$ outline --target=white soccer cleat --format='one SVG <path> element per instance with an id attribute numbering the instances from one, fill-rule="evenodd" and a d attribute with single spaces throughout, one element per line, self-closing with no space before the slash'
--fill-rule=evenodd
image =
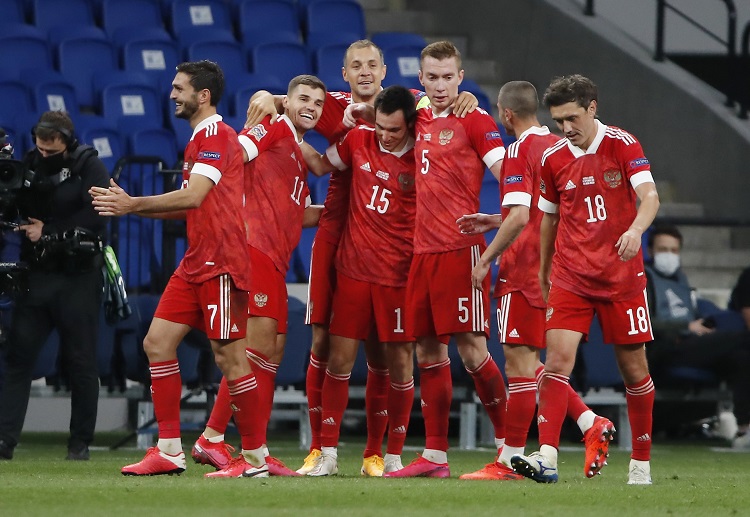
<path id="1" fill-rule="evenodd" d="M 400 470 L 404 468 L 402 462 L 400 455 L 399 457 L 394 459 L 390 459 L 384 463 L 384 473 L 388 473 L 393 472 Z"/>
<path id="2" fill-rule="evenodd" d="M 539 483 L 556 483 L 558 480 L 558 474 L 557 465 L 552 463 L 552 461 L 540 452 L 534 452 L 528 455 L 513 455 L 511 459 L 511 464 L 514 471 Z"/>
<path id="3" fill-rule="evenodd" d="M 337 458 L 333 456 L 323 453 L 318 458 L 315 465 L 311 471 L 306 474 L 307 476 L 318 477 L 337 475 L 338 471 Z"/>
<path id="4" fill-rule="evenodd" d="M 631 458 L 629 468 L 628 485 L 651 485 L 652 481 L 650 473 L 650 463 L 647 461 L 632 460 Z"/>

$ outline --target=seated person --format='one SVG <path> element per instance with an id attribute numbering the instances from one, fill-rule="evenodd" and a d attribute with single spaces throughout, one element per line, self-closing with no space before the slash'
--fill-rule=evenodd
<path id="1" fill-rule="evenodd" d="M 654 341 L 646 345 L 649 368 L 657 384 L 669 385 L 668 370 L 673 367 L 692 367 L 711 371 L 720 379 L 728 383 L 733 393 L 734 414 L 738 425 L 738 437 L 733 441 L 733 446 L 750 449 L 750 436 L 747 432 L 750 421 L 750 377 L 746 373 L 750 367 L 750 333 L 747 326 L 741 331 L 716 329 L 714 319 L 698 313 L 694 292 L 680 266 L 680 255 L 683 239 L 678 229 L 674 225 L 661 224 L 654 227 L 648 238 L 648 250 L 651 260 L 645 264 L 648 298 L 654 337 Z M 746 293 L 743 298 L 738 292 L 736 299 L 739 307 L 743 302 L 750 313 L 750 294 Z M 750 284 L 750 272 L 744 285 Z"/>

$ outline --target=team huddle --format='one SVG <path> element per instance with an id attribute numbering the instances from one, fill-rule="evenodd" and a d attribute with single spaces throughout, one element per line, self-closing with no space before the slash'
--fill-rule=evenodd
<path id="1" fill-rule="evenodd" d="M 247 125 L 238 135 L 215 112 L 224 85 L 220 68 L 209 61 L 181 64 L 171 88 L 177 116 L 188 120 L 195 131 L 185 151 L 182 190 L 155 196 L 133 198 L 116 185 L 90 190 L 99 214 L 187 218 L 189 249 L 163 293 L 143 346 L 149 361 L 159 440 L 142 461 L 122 468 L 123 475 L 179 474 L 187 467 L 180 437 L 179 403 L 181 384 L 176 348 L 191 327 L 206 331 L 224 377 L 210 419 L 191 452 L 196 462 L 216 467 L 207 477 L 326 476 L 338 474 L 337 446 L 359 343 L 364 340 L 368 372 L 365 396 L 367 432 L 361 475 L 383 477 L 449 477 L 448 430 L 452 388 L 448 343 L 452 339 L 493 426 L 497 456 L 483 468 L 459 478 L 556 482 L 560 429 L 567 414 L 578 424 L 585 443 L 584 475 L 592 478 L 604 467 L 615 428 L 611 421 L 592 412 L 568 383 L 577 348 L 597 313 L 607 342 L 613 343 L 624 382 L 633 439 L 628 484 L 650 484 L 651 431 L 654 390 L 645 359 L 644 342 L 652 340 L 640 243 L 660 204 L 648 162 L 634 136 L 596 120 L 597 88 L 589 79 L 576 75 L 553 79 L 543 98 L 564 138 L 556 137 L 537 121 L 538 97 L 533 85 L 524 81 L 507 82 L 498 93 L 500 122 L 516 141 L 506 150 L 495 122 L 470 93 L 458 93 L 463 76 L 460 53 L 450 41 L 431 43 L 422 52 L 419 76 L 424 92 L 380 85 L 386 73 L 381 50 L 367 39 L 351 44 L 344 57 L 343 75 L 352 92 L 328 92 L 320 79 L 305 75 L 292 79 L 285 97 L 258 91 L 249 102 Z M 313 342 L 306 382 L 312 442 L 303 466 L 294 472 L 270 454 L 266 431 L 271 412 L 276 371 L 283 355 L 287 325 L 286 272 L 303 227 L 318 226 L 313 246 L 306 322 L 312 326 Z M 415 392 L 414 353 L 416 357 L 426 446 L 417 459 L 404 466 L 401 458 Z M 501 260 L 494 294 L 508 386 L 487 348 L 490 312 L 490 265 Z M 478 214 L 480 191 L 486 167 L 499 180 L 502 214 Z M 331 175 L 324 206 L 310 204 L 307 172 Z M 536 410 L 538 394 L 539 451 L 525 455 L 527 435 Z M 242 452 L 236 457 L 223 436 L 232 416 L 242 439 Z M 303 141 L 306 132 L 314 128 L 332 144 L 322 155 Z M 499 229 L 488 247 L 482 233 Z M 547 348 L 546 366 L 540 362 L 540 350 Z"/>

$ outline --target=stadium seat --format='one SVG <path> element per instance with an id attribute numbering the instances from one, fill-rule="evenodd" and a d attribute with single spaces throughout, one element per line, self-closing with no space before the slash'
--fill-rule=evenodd
<path id="1" fill-rule="evenodd" d="M 258 73 L 270 74 L 276 76 L 283 84 L 287 84 L 294 77 L 301 74 L 311 73 L 311 69 L 305 47 L 301 44 L 283 43 L 277 44 L 267 44 L 259 45 L 252 49 L 252 60 L 253 72 Z"/>
<path id="2" fill-rule="evenodd" d="M 8 25 L 21 24 L 26 23 L 22 0 L 9 0 L 3 3 L 3 22 Z"/>
<path id="3" fill-rule="evenodd" d="M 236 89 L 230 90 L 231 97 L 231 111 L 234 117 L 245 117 L 247 110 L 249 101 L 253 94 L 260 90 L 264 90 L 276 95 L 281 95 L 285 94 L 288 87 L 275 77 L 267 74 L 245 74 L 246 81 L 241 81 L 242 86 Z"/>
<path id="4" fill-rule="evenodd" d="M 333 45 L 340 45 L 346 48 L 352 43 L 360 39 L 359 35 L 355 33 L 342 31 L 333 33 L 321 32 L 309 34 L 306 40 L 306 47 L 311 58 L 314 60 L 317 52 L 321 47 Z M 343 61 L 343 51 L 340 56 L 340 60 Z"/>
<path id="5" fill-rule="evenodd" d="M 327 195 L 330 178 L 330 174 L 325 175 L 320 177 L 311 186 L 311 197 L 314 204 L 324 204 Z"/>
<path id="6" fill-rule="evenodd" d="M 363 10 L 360 4 L 352 0 L 322 0 L 311 2 L 307 5 L 306 14 L 304 21 L 306 29 L 307 38 L 316 33 L 346 32 L 355 35 L 355 39 L 363 39 L 366 34 L 366 29 Z"/>
<path id="7" fill-rule="evenodd" d="M 102 26 L 107 34 L 112 37 L 117 29 L 124 27 L 137 27 L 142 28 L 147 27 L 160 28 L 164 28 L 160 5 L 158 0 L 103 0 L 102 7 Z"/>
<path id="8" fill-rule="evenodd" d="M 168 167 L 172 168 L 178 160 L 178 151 L 175 136 L 172 131 L 162 128 L 151 128 L 134 132 L 129 137 L 129 153 L 135 155 L 152 156 L 156 156 L 163 160 Z"/>
<path id="9" fill-rule="evenodd" d="M 174 0 L 172 7 L 171 24 L 174 35 L 181 34 L 184 30 L 188 30 L 200 27 L 208 27 L 232 31 L 233 29 L 230 11 L 228 6 L 225 2 L 218 0 Z"/>
<path id="10" fill-rule="evenodd" d="M 111 175 L 119 159 L 125 155 L 124 146 L 119 131 L 110 125 L 112 124 L 99 116 L 88 115 L 79 117 L 74 120 L 80 142 L 93 146 L 98 151 L 98 155 L 107 168 Z"/>
<path id="11" fill-rule="evenodd" d="M 0 99 L 3 99 L 0 103 L 0 119 L 7 120 L 12 120 L 18 116 L 22 116 L 30 113 L 34 113 L 34 107 L 31 94 L 23 82 L 11 80 L 0 81 Z"/>
<path id="12" fill-rule="evenodd" d="M 308 360 L 312 344 L 312 338 L 311 327 L 304 324 L 306 309 L 306 304 L 294 297 L 289 297 L 288 301 L 289 307 L 288 330 L 284 354 L 276 374 L 276 385 L 281 387 L 292 386 L 302 388 L 305 382 Z"/>
<path id="13" fill-rule="evenodd" d="M 160 96 L 151 86 L 114 84 L 105 87 L 102 91 L 102 115 L 117 122 L 118 129 L 127 133 L 142 128 L 158 128 L 163 127 L 163 115 Z"/>
<path id="14" fill-rule="evenodd" d="M 465 77 L 459 87 L 460 91 L 466 91 L 470 92 L 476 96 L 480 107 L 490 113 L 492 113 L 493 104 L 477 82 Z"/>
<path id="15" fill-rule="evenodd" d="M 176 35 L 178 46 L 182 57 L 186 58 L 188 54 L 188 49 L 194 44 L 201 42 L 224 42 L 237 43 L 233 33 L 229 30 L 207 26 L 199 26 L 199 27 L 188 29 Z"/>
<path id="16" fill-rule="evenodd" d="M 384 49 L 384 61 L 388 68 L 386 77 L 383 81 L 383 86 L 388 86 L 398 84 L 410 88 L 421 90 L 422 87 L 419 81 L 418 74 L 420 67 L 420 58 L 422 46 L 400 46 L 390 47 L 386 52 Z"/>
<path id="17" fill-rule="evenodd" d="M 68 39 L 62 41 L 58 48 L 60 70 L 67 80 L 75 86 L 80 106 L 93 107 L 97 105 L 93 84 L 93 77 L 104 72 L 119 69 L 115 50 L 112 44 L 106 41 L 96 40 L 88 38 Z"/>
<path id="18" fill-rule="evenodd" d="M 46 40 L 47 36 L 46 32 L 33 25 L 25 24 L 13 24 L 3 27 L 3 31 L 0 34 L 0 40 L 20 37 L 24 38 L 27 37 L 37 39 Z"/>
<path id="19" fill-rule="evenodd" d="M 329 146 L 329 143 L 326 138 L 319 133 L 314 130 L 311 130 L 306 133 L 304 137 L 304 141 L 311 145 L 315 149 L 320 153 L 323 154 Z"/>
<path id="20" fill-rule="evenodd" d="M 381 32 L 373 34 L 370 39 L 374 43 L 382 50 L 389 48 L 403 46 L 414 46 L 424 48 L 427 44 L 426 40 L 420 35 L 414 33 L 404 32 Z"/>
<path id="21" fill-rule="evenodd" d="M 171 34 L 161 27 L 144 26 L 144 27 L 123 26 L 115 29 L 110 39 L 118 48 L 122 48 L 129 43 L 134 42 L 148 41 L 153 42 L 174 42 Z"/>
<path id="22" fill-rule="evenodd" d="M 250 49 L 258 44 L 278 42 L 285 42 L 300 43 L 301 39 L 299 21 L 296 8 L 292 3 L 280 0 L 246 0 L 238 5 L 238 29 L 244 49 Z"/>
<path id="23" fill-rule="evenodd" d="M 349 91 L 351 86 L 344 80 L 342 75 L 343 59 L 345 53 L 348 47 L 348 44 L 341 43 L 337 44 L 325 45 L 317 49 L 315 53 L 315 68 L 317 76 L 325 83 L 328 91 Z"/>
<path id="24" fill-rule="evenodd" d="M 41 82 L 32 83 L 32 90 L 37 114 L 46 111 L 65 111 L 74 116 L 79 112 L 79 107 L 74 87 L 61 77 L 58 81 L 52 80 Z"/>
<path id="25" fill-rule="evenodd" d="M 229 78 L 233 78 L 239 75 L 249 73 L 248 61 L 247 56 L 240 44 L 236 42 L 216 41 L 205 41 L 194 43 L 188 47 L 187 54 L 188 61 L 196 61 L 204 59 L 209 59 L 219 64 L 221 67 L 225 77 L 225 82 Z"/>
<path id="26" fill-rule="evenodd" d="M 95 26 L 95 20 L 91 4 L 88 0 L 66 0 L 64 8 L 60 6 L 59 0 L 34 0 L 34 25 L 44 32 L 48 32 L 52 28 L 58 26 L 76 27 L 87 26 Z"/>
<path id="27" fill-rule="evenodd" d="M 96 40 L 109 41 L 107 34 L 101 28 L 94 26 L 54 26 L 48 32 L 48 40 L 53 49 L 58 49 L 59 56 L 59 44 L 63 41 L 70 39 L 78 39 L 85 38 Z"/>
<path id="28" fill-rule="evenodd" d="M 182 154 L 187 144 L 190 140 L 192 136 L 193 130 L 189 125 L 188 121 L 175 117 L 174 112 L 174 103 L 170 102 L 167 119 L 167 127 L 172 129 L 175 135 L 178 151 Z"/>
<path id="29" fill-rule="evenodd" d="M 604 343 L 600 324 L 597 317 L 594 317 L 589 332 L 587 342 L 580 344 L 581 352 L 578 359 L 583 361 L 585 366 L 587 385 L 592 388 L 620 388 L 624 385 L 616 362 L 613 345 Z"/>
<path id="30" fill-rule="evenodd" d="M 19 79 L 21 75 L 22 70 L 32 67 L 53 70 L 53 66 L 50 50 L 46 40 L 35 36 L 0 37 L 0 44 L 4 57 L 2 68 L 3 79 Z"/>
<path id="31" fill-rule="evenodd" d="M 298 251 L 299 255 L 300 264 L 304 272 L 304 278 L 298 280 L 302 281 L 303 283 L 309 281 L 312 244 L 316 234 L 317 228 L 303 228 L 301 235 L 300 241 L 296 249 Z"/>
<path id="32" fill-rule="evenodd" d="M 142 73 L 150 78 L 153 85 L 157 91 L 162 92 L 170 90 L 172 81 L 175 75 L 175 67 L 182 61 L 176 43 L 169 41 L 145 40 L 126 42 L 123 51 L 124 67 L 125 71 Z"/>

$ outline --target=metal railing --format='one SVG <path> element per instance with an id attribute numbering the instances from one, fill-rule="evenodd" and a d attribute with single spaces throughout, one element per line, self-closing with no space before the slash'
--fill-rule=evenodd
<path id="1" fill-rule="evenodd" d="M 736 89 L 731 80 L 737 61 L 736 45 L 737 21 L 736 7 L 733 0 L 721 0 L 725 5 L 727 12 L 727 33 L 726 40 L 711 31 L 694 19 L 665 0 L 657 0 L 656 31 L 656 38 L 654 59 L 662 62 L 665 58 L 664 44 L 665 36 L 665 25 L 666 11 L 670 10 L 697 29 L 719 43 L 727 49 L 727 93 L 726 106 L 732 107 L 736 99 L 735 93 Z"/>
<path id="2" fill-rule="evenodd" d="M 741 39 L 741 49 L 739 63 L 741 67 L 741 94 L 739 98 L 740 105 L 739 118 L 743 119 L 747 119 L 750 108 L 750 21 L 744 28 Z"/>

